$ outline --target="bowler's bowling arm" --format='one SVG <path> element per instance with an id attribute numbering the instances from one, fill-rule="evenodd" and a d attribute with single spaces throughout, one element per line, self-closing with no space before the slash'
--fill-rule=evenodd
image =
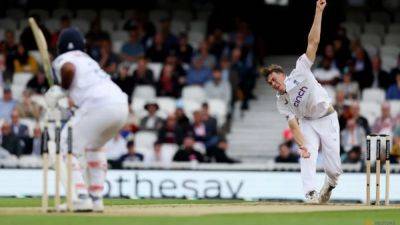
<path id="1" fill-rule="evenodd" d="M 288 122 L 289 127 L 291 130 L 295 141 L 300 148 L 305 146 L 305 140 L 300 128 L 300 127 L 296 118 L 291 118 L 293 119 L 289 119 Z"/>

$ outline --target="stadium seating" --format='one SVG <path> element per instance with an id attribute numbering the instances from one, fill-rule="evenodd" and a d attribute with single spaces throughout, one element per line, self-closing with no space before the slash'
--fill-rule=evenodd
<path id="1" fill-rule="evenodd" d="M 28 11 L 28 16 L 32 16 L 35 15 L 39 16 L 39 18 L 43 21 L 48 20 L 50 16 L 49 12 L 43 9 L 32 9 Z"/>
<path id="2" fill-rule="evenodd" d="M 100 13 L 100 17 L 103 19 L 108 19 L 114 21 L 120 20 L 122 15 L 121 16 L 121 12 L 117 10 L 113 9 L 104 9 L 106 10 L 101 10 Z"/>
<path id="3" fill-rule="evenodd" d="M 391 113 L 392 116 L 397 116 L 400 112 L 400 100 L 392 100 L 388 101 L 390 105 Z"/>
<path id="4" fill-rule="evenodd" d="M 86 20 L 82 18 L 76 18 L 78 19 L 73 19 L 71 22 L 72 26 L 76 27 L 81 31 L 85 33 L 88 32 L 90 27 L 89 24 L 88 20 Z"/>
<path id="5" fill-rule="evenodd" d="M 188 100 L 195 101 L 199 103 L 201 103 L 205 102 L 207 98 L 204 90 L 201 86 L 193 85 L 191 86 L 187 86 L 183 88 L 182 93 L 182 97 L 184 100 Z"/>
<path id="6" fill-rule="evenodd" d="M 201 103 L 191 100 L 185 100 L 185 98 L 182 102 L 183 104 L 183 108 L 186 115 L 192 122 L 193 119 L 193 112 L 201 109 Z"/>
<path id="7" fill-rule="evenodd" d="M 211 115 L 215 117 L 217 120 L 219 128 L 220 127 L 225 124 L 228 110 L 227 109 L 227 103 L 219 99 L 209 99 L 207 102 L 209 106 L 209 110 Z"/>
<path id="8" fill-rule="evenodd" d="M 61 22 L 57 19 L 51 18 L 53 19 L 49 19 L 45 21 L 44 22 L 44 23 L 47 29 L 51 32 L 55 32 L 59 29 L 60 23 Z"/>
<path id="9" fill-rule="evenodd" d="M 383 102 L 385 99 L 385 92 L 382 90 L 378 88 L 367 88 L 362 91 L 362 100 L 365 101 L 373 102 L 378 103 L 378 104 Z"/>
<path id="10" fill-rule="evenodd" d="M 360 114 L 365 117 L 370 125 L 374 124 L 374 123 L 376 119 L 380 115 L 381 111 L 379 104 L 375 102 L 367 101 L 361 101 L 360 104 Z"/>
<path id="11" fill-rule="evenodd" d="M 25 12 L 21 9 L 11 8 L 6 10 L 5 14 L 7 18 L 10 18 L 17 21 L 17 20 L 21 20 L 21 19 L 25 18 Z"/>
<path id="12" fill-rule="evenodd" d="M 141 153 L 145 153 L 154 149 L 154 143 L 155 143 L 157 138 L 157 134 L 153 132 L 145 131 L 140 131 L 135 134 L 135 147 L 136 151 Z"/>
<path id="13" fill-rule="evenodd" d="M 385 29 L 384 25 L 376 22 L 372 22 L 364 25 L 364 33 L 371 33 L 378 34 L 379 36 L 383 37 L 385 33 Z"/>
<path id="14" fill-rule="evenodd" d="M 27 155 L 25 156 L 21 156 L 18 161 L 18 166 L 21 168 L 41 168 L 42 166 L 42 162 L 41 158 L 36 156 Z"/>
<path id="15" fill-rule="evenodd" d="M 13 81 L 13 85 L 21 86 L 25 88 L 25 87 L 30 79 L 33 77 L 33 74 L 29 73 L 15 73 L 14 76 Z"/>
<path id="16" fill-rule="evenodd" d="M 395 34 L 400 34 L 400 23 L 395 23 L 397 24 L 390 24 L 388 28 L 388 33 Z"/>
<path id="17" fill-rule="evenodd" d="M 381 12 L 372 12 L 370 15 L 370 21 L 372 21 L 380 23 L 384 25 L 390 24 L 391 20 L 390 14 L 389 14 L 385 12 L 379 11 Z"/>
<path id="18" fill-rule="evenodd" d="M 174 144 L 162 144 L 161 147 L 161 157 L 163 162 L 166 163 L 171 163 L 173 159 L 174 155 L 178 149 L 178 145 Z"/>
<path id="19" fill-rule="evenodd" d="M 160 108 L 161 114 L 164 117 L 162 118 L 166 118 L 169 114 L 173 114 L 175 112 L 176 108 L 176 101 L 174 98 L 168 97 L 158 97 L 156 101 Z"/>
<path id="20" fill-rule="evenodd" d="M 381 37 L 379 35 L 372 33 L 364 33 L 366 34 L 362 34 L 360 40 L 361 38 L 361 43 L 364 45 L 368 44 L 372 45 L 376 47 L 380 47 L 382 43 Z"/>
<path id="21" fill-rule="evenodd" d="M 384 56 L 397 57 L 400 52 L 400 48 L 399 46 L 391 45 L 383 45 L 385 46 L 381 46 L 380 50 L 379 50 L 381 55 Z"/>
<path id="22" fill-rule="evenodd" d="M 361 34 L 361 26 L 354 22 L 345 22 L 341 24 L 342 27 L 346 29 L 347 36 L 350 40 L 354 40 L 358 38 Z"/>
<path id="23" fill-rule="evenodd" d="M 383 55 L 382 58 L 382 69 L 386 70 L 384 71 L 389 71 L 397 65 L 397 59 L 396 57 Z"/>
<path id="24" fill-rule="evenodd" d="M 127 32 L 123 30 L 117 30 L 119 31 L 114 31 L 111 35 L 112 40 L 119 41 L 124 41 L 124 42 L 128 40 L 129 39 L 129 35 L 128 32 Z"/>
<path id="25" fill-rule="evenodd" d="M 73 18 L 74 15 L 72 11 L 68 9 L 62 8 L 57 9 L 53 10 L 52 15 L 53 18 L 58 19 L 59 19 L 64 16 L 68 16 L 69 18 Z"/>
<path id="26" fill-rule="evenodd" d="M 3 18 L 5 19 L 0 19 L 0 27 L 5 30 L 16 30 L 17 28 L 17 22 L 15 20 L 8 18 Z"/>
<path id="27" fill-rule="evenodd" d="M 153 74 L 155 80 L 158 81 L 160 77 L 161 71 L 163 67 L 164 66 L 160 63 L 148 63 L 148 69 L 152 70 Z"/>
<path id="28" fill-rule="evenodd" d="M 97 14 L 97 12 L 93 10 L 87 9 L 78 9 L 76 12 L 76 18 L 79 19 L 83 19 L 89 21 L 91 21 L 96 18 Z"/>
<path id="29" fill-rule="evenodd" d="M 136 87 L 133 93 L 133 98 L 139 98 L 147 100 L 151 100 L 156 98 L 156 91 L 154 87 L 149 85 L 140 85 Z"/>
<path id="30" fill-rule="evenodd" d="M 386 34 L 384 41 L 386 45 L 393 45 L 400 46 L 400 34 L 388 34 L 387 36 Z"/>

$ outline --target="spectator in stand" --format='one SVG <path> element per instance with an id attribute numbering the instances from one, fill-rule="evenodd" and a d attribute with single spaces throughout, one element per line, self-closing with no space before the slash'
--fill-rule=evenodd
<path id="1" fill-rule="evenodd" d="M 175 49 L 178 45 L 178 39 L 171 31 L 171 18 L 167 17 L 165 17 L 160 19 L 160 32 L 162 35 L 165 42 L 165 45 L 167 49 L 167 53 L 168 52 L 173 49 Z"/>
<path id="2" fill-rule="evenodd" d="M 350 42 L 346 36 L 346 31 L 343 29 L 339 28 L 338 36 L 335 37 L 333 41 L 333 46 L 335 63 L 337 68 L 341 71 L 343 71 L 343 70 L 347 64 L 347 63 L 351 58 L 351 52 L 349 46 Z"/>
<path id="3" fill-rule="evenodd" d="M 23 30 L 20 36 L 20 42 L 26 51 L 34 50 L 38 50 L 36 42 L 31 29 L 29 25 L 27 25 Z M 37 15 L 31 15 L 31 17 L 33 17 L 37 23 L 39 27 L 43 33 L 46 41 L 49 46 L 50 46 L 51 38 L 51 34 L 42 22 L 41 18 Z"/>
<path id="4" fill-rule="evenodd" d="M 341 115 L 343 113 L 345 105 L 345 92 L 340 90 L 336 92 L 336 99 L 334 107 L 338 114 L 339 115 Z"/>
<path id="5" fill-rule="evenodd" d="M 33 136 L 32 138 L 28 138 L 25 143 L 26 143 L 23 153 L 27 155 L 31 155 L 39 157 L 41 157 L 41 150 L 42 134 L 41 129 L 39 125 L 36 125 L 33 131 Z"/>
<path id="6" fill-rule="evenodd" d="M 206 41 L 202 41 L 199 45 L 199 49 L 198 52 L 195 57 L 198 57 L 202 59 L 203 63 L 203 65 L 209 69 L 210 69 L 214 68 L 216 64 L 216 60 L 215 56 L 209 53 L 209 47 L 207 42 Z"/>
<path id="7" fill-rule="evenodd" d="M 323 58 L 321 65 L 321 67 L 314 70 L 313 72 L 318 82 L 322 85 L 333 86 L 337 83 L 340 76 L 340 71 L 338 70 L 334 67 L 331 65 L 333 64 L 331 59 L 327 58 Z"/>
<path id="8" fill-rule="evenodd" d="M 372 128 L 372 133 L 381 134 L 386 134 L 391 135 L 392 133 L 392 129 L 394 128 L 395 124 L 395 120 L 391 115 L 390 109 L 390 105 L 388 102 L 384 102 L 381 106 L 381 116 L 376 119 Z"/>
<path id="9" fill-rule="evenodd" d="M 278 163 L 297 163 L 299 157 L 291 152 L 288 146 L 284 143 L 283 143 L 279 145 L 279 155 L 275 158 L 275 162 Z"/>
<path id="10" fill-rule="evenodd" d="M 215 28 L 212 34 L 212 35 L 209 36 L 208 41 L 210 46 L 209 48 L 209 52 L 216 57 L 217 60 L 220 60 L 227 45 L 226 41 L 223 38 L 223 31 L 219 28 Z"/>
<path id="11" fill-rule="evenodd" d="M 57 44 L 59 36 L 62 30 L 67 28 L 71 27 L 71 22 L 70 18 L 66 15 L 62 16 L 61 16 L 60 20 L 59 29 L 52 34 L 51 37 L 51 41 L 50 45 L 52 49 L 56 49 Z"/>
<path id="12" fill-rule="evenodd" d="M 100 60 L 101 42 L 104 40 L 110 40 L 110 36 L 107 32 L 102 30 L 101 27 L 101 19 L 98 17 L 91 22 L 89 31 L 88 32 L 85 37 L 86 39 L 86 45 L 87 51 L 90 56 L 98 61 Z"/>
<path id="13" fill-rule="evenodd" d="M 180 126 L 184 131 L 186 134 L 191 128 L 191 127 L 189 119 L 186 115 L 183 109 L 183 106 L 179 106 L 179 104 L 176 108 L 175 112 L 175 116 L 177 121 L 178 126 Z"/>
<path id="14" fill-rule="evenodd" d="M 22 140 L 23 140 L 29 137 L 29 130 L 27 126 L 23 124 L 20 123 L 20 117 L 18 112 L 15 108 L 12 112 L 11 117 L 11 125 L 13 134 L 14 134 L 19 138 Z"/>
<path id="15" fill-rule="evenodd" d="M 204 89 L 209 99 L 219 99 L 223 101 L 228 105 L 231 101 L 232 95 L 231 91 L 232 91 L 231 87 L 228 81 L 222 79 L 222 73 L 220 69 L 216 67 L 217 68 L 214 68 L 212 73 L 213 77 L 213 79 L 209 81 L 205 84 Z"/>
<path id="16" fill-rule="evenodd" d="M 119 62 L 119 58 L 112 50 L 112 45 L 111 40 L 107 39 L 105 39 L 100 42 L 100 52 L 99 59 L 96 60 L 104 71 L 106 71 L 108 74 L 113 75 L 116 73 L 117 69 L 117 65 Z"/>
<path id="17" fill-rule="evenodd" d="M 390 73 L 391 77 L 393 77 L 393 78 L 398 74 L 400 73 L 400 53 L 399 53 L 397 61 L 397 66 L 392 69 Z"/>
<path id="18" fill-rule="evenodd" d="M 189 70 L 187 76 L 187 84 L 190 85 L 199 85 L 203 86 L 206 82 L 210 80 L 212 76 L 212 73 L 210 69 L 204 66 L 204 63 L 202 58 L 198 57 L 194 57 L 192 61 L 193 61 L 192 65 Z"/>
<path id="19" fill-rule="evenodd" d="M 205 115 L 203 114 L 209 114 L 199 111 L 195 111 L 193 114 L 193 126 L 192 124 L 193 129 L 192 131 L 194 140 L 204 145 L 209 155 L 209 151 L 216 146 L 219 138 L 218 139 L 217 132 L 216 121 L 205 121 Z"/>
<path id="20" fill-rule="evenodd" d="M 145 53 L 145 50 L 140 40 L 140 38 L 137 25 L 136 27 L 135 25 L 129 32 L 129 41 L 123 44 L 122 48 L 121 49 L 121 54 L 122 60 L 130 62 L 136 62 L 138 58 L 143 57 Z"/>
<path id="21" fill-rule="evenodd" d="M 400 127 L 399 125 L 394 129 L 393 136 L 393 143 L 390 156 L 390 162 L 393 163 L 400 163 Z"/>
<path id="22" fill-rule="evenodd" d="M 142 162 L 144 158 L 143 154 L 139 153 L 136 152 L 135 146 L 133 141 L 128 141 L 127 144 L 127 148 L 128 152 L 120 157 L 119 162 L 120 167 L 122 167 L 122 166 L 125 161 L 134 162 Z"/>
<path id="23" fill-rule="evenodd" d="M 42 67 L 39 67 L 39 69 L 37 73 L 28 81 L 26 88 L 36 94 L 44 94 L 49 88 L 49 84 Z"/>
<path id="24" fill-rule="evenodd" d="M 191 161 L 204 162 L 204 158 L 202 154 L 194 148 L 195 141 L 194 141 L 193 137 L 188 136 L 184 138 L 184 140 L 183 147 L 176 152 L 173 158 L 173 161 L 178 162 L 187 162 Z"/>
<path id="25" fill-rule="evenodd" d="M 28 53 L 23 46 L 24 45 L 19 44 L 18 46 L 17 53 L 14 60 L 14 70 L 16 73 L 23 72 L 32 73 L 34 74 L 38 72 L 38 64 L 34 58 L 28 54 Z"/>
<path id="26" fill-rule="evenodd" d="M 208 103 L 203 103 L 202 105 L 201 112 L 202 118 L 206 127 L 206 130 L 208 130 L 208 133 L 213 136 L 216 136 L 218 132 L 218 126 L 217 119 L 209 114 L 209 107 Z"/>
<path id="27" fill-rule="evenodd" d="M 227 157 L 228 144 L 227 140 L 223 139 L 220 139 L 217 144 L 216 148 L 213 151 L 210 162 L 225 163 L 238 163 L 239 161 L 229 157 L 228 155 Z"/>
<path id="28" fill-rule="evenodd" d="M 365 139 L 365 135 L 366 135 L 363 128 L 356 123 L 355 119 L 349 119 L 347 122 L 346 128 L 345 129 L 341 131 L 341 147 L 343 151 L 347 153 L 354 147 L 363 145 Z"/>
<path id="29" fill-rule="evenodd" d="M 332 44 L 327 44 L 324 48 L 324 50 L 322 54 L 322 61 L 325 60 L 329 60 L 331 61 L 331 65 L 330 66 L 334 68 L 338 68 L 336 66 L 335 58 L 335 54 L 334 49 Z M 321 62 L 320 63 L 321 65 Z"/>
<path id="30" fill-rule="evenodd" d="M 133 78 L 135 86 L 138 85 L 150 85 L 154 87 L 156 86 L 156 83 L 154 77 L 153 71 L 148 68 L 147 65 L 147 59 L 143 57 L 139 57 L 137 61 L 137 67 L 135 71 L 133 73 Z"/>
<path id="31" fill-rule="evenodd" d="M 148 115 L 143 118 L 140 123 L 140 130 L 155 131 L 160 130 L 163 125 L 163 119 L 156 115 L 157 112 L 159 108 L 158 104 L 155 102 L 148 102 L 144 107 L 145 109 L 148 113 Z"/>
<path id="32" fill-rule="evenodd" d="M 391 85 L 387 91 L 386 94 L 386 99 L 391 100 L 400 100 L 400 72 L 396 75 L 395 80 L 396 78 L 396 83 Z"/>
<path id="33" fill-rule="evenodd" d="M 14 155 L 19 156 L 23 153 L 23 148 L 21 142 L 17 136 L 13 133 L 12 128 L 10 123 L 6 122 L 4 122 L 1 129 L 0 138 L 1 147 L 8 151 L 9 153 Z"/>
<path id="34" fill-rule="evenodd" d="M 351 106 L 351 112 L 352 116 L 355 120 L 358 125 L 364 129 L 364 133 L 366 134 L 370 134 L 371 132 L 370 127 L 366 118 L 361 115 L 360 114 L 360 106 L 358 102 L 354 101 Z"/>
<path id="35" fill-rule="evenodd" d="M 156 33 L 153 38 L 152 41 L 152 45 L 147 49 L 146 53 L 146 57 L 150 59 L 150 61 L 160 63 L 164 62 L 169 52 L 166 46 L 164 36 L 163 37 L 162 33 Z"/>
<path id="36" fill-rule="evenodd" d="M 339 123 L 340 129 L 341 131 L 346 128 L 348 120 L 353 118 L 353 115 L 351 107 L 352 103 L 352 101 L 350 101 L 346 100 L 343 106 L 343 110 L 341 114 L 339 116 Z"/>
<path id="37" fill-rule="evenodd" d="M 360 93 L 359 86 L 357 82 L 352 81 L 352 76 L 351 72 L 348 71 L 344 73 L 343 77 L 343 81 L 338 84 L 337 83 L 336 89 L 338 93 L 340 91 L 344 93 L 345 97 L 345 99 L 359 99 Z"/>
<path id="38" fill-rule="evenodd" d="M 373 77 L 372 88 L 381 88 L 385 90 L 389 88 L 393 83 L 395 83 L 394 77 L 392 77 L 385 71 L 381 68 L 381 59 L 379 56 L 375 56 L 371 58 L 372 64 L 372 71 Z"/>
<path id="39" fill-rule="evenodd" d="M 167 118 L 166 121 L 163 126 L 158 132 L 158 143 L 176 144 L 181 145 L 185 136 L 185 132 L 184 129 L 177 124 L 175 115 L 170 114 Z"/>
<path id="40" fill-rule="evenodd" d="M 229 119 L 232 113 L 233 114 L 234 109 L 234 105 L 237 100 L 237 95 L 239 88 L 239 75 L 236 71 L 232 70 L 228 57 L 222 57 L 220 62 L 222 77 L 222 79 L 229 82 L 231 89 L 231 99 L 230 103 L 229 116 L 228 115 Z"/>
<path id="41" fill-rule="evenodd" d="M 184 33 L 180 35 L 179 40 L 179 44 L 177 50 L 177 55 L 180 60 L 185 63 L 190 64 L 192 58 L 193 52 L 193 47 L 188 43 L 188 39 L 187 34 Z"/>
<path id="42" fill-rule="evenodd" d="M 349 164 L 357 163 L 361 162 L 361 150 L 360 146 L 354 146 L 350 151 L 343 155 L 343 163 L 351 163 Z"/>
<path id="43" fill-rule="evenodd" d="M 363 88 L 371 87 L 373 80 L 372 67 L 371 62 L 366 51 L 360 46 L 356 46 L 354 52 L 355 57 L 354 58 L 354 80 L 356 80 L 359 84 L 361 90 L 365 89 Z"/>
<path id="44" fill-rule="evenodd" d="M 6 30 L 5 34 L 4 35 L 5 39 L 0 43 L 0 52 L 4 55 L 5 59 L 5 70 L 3 73 L 3 81 L 6 82 L 11 82 L 13 74 L 14 74 L 14 60 L 17 54 L 18 49 L 18 45 L 15 39 L 15 37 L 14 32 L 10 30 Z"/>
<path id="45" fill-rule="evenodd" d="M 178 58 L 175 53 L 172 53 L 168 55 L 165 61 L 165 64 L 171 65 L 173 67 L 173 71 L 179 78 L 179 84 L 182 86 L 184 86 L 186 82 L 186 72 L 182 65 L 181 61 Z"/>
<path id="46" fill-rule="evenodd" d="M 17 101 L 13 99 L 12 94 L 10 87 L 6 86 L 5 86 L 3 90 L 3 99 L 0 99 L 0 119 L 3 119 L 8 120 L 11 118 L 11 114 L 13 110 L 16 106 L 17 105 Z"/>
<path id="47" fill-rule="evenodd" d="M 126 93 L 128 96 L 129 104 L 131 101 L 131 97 L 134 89 L 135 83 L 133 77 L 128 75 L 129 71 L 129 64 L 124 63 L 119 65 L 119 72 L 117 76 L 114 78 L 113 79 L 114 83 L 115 83 L 120 87 L 122 91 Z"/>
<path id="48" fill-rule="evenodd" d="M 180 85 L 178 76 L 173 70 L 173 66 L 169 64 L 165 64 L 161 72 L 161 74 L 159 80 L 157 84 L 157 95 L 160 96 L 167 96 L 176 98 L 180 96 L 183 85 Z"/>
<path id="49" fill-rule="evenodd" d="M 23 96 L 22 101 L 17 104 L 15 108 L 18 112 L 21 117 L 24 118 L 28 118 L 32 119 L 39 120 L 43 109 L 41 106 L 31 100 L 31 91 L 27 90 L 26 89 L 23 93 Z"/>
<path id="50" fill-rule="evenodd" d="M 110 164 L 112 168 L 117 168 L 120 166 L 119 161 L 122 155 L 126 154 L 127 152 L 127 141 L 119 134 L 117 134 L 117 135 L 105 144 L 104 148 L 106 151 L 106 155 L 108 163 Z"/>

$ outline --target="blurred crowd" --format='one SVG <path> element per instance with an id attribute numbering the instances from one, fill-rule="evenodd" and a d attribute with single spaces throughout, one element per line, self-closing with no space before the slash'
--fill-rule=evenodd
<path id="1" fill-rule="evenodd" d="M 196 48 L 189 43 L 187 33 L 172 33 L 171 28 L 171 18 L 163 17 L 155 24 L 146 18 L 146 13 L 141 12 L 125 21 L 123 28 L 129 38 L 122 45 L 119 53 L 113 52 L 113 41 L 110 33 L 101 29 L 101 18 L 97 17 L 91 23 L 89 31 L 85 34 L 88 54 L 98 62 L 111 78 L 129 97 L 130 103 L 132 94 L 137 86 L 146 85 L 153 86 L 158 97 L 171 97 L 178 100 L 181 96 L 183 88 L 190 85 L 200 86 L 204 89 L 208 99 L 220 99 L 226 103 L 228 110 L 226 125 L 217 126 L 217 119 L 211 116 L 206 102 L 191 115 L 186 115 L 182 106 L 176 105 L 176 112 L 162 118 L 157 113 L 159 107 L 156 102 L 145 102 L 146 117 L 140 118 L 131 110 L 131 119 L 119 135 L 106 145 L 114 152 L 108 155 L 111 165 L 120 166 L 123 160 L 144 161 L 146 157 L 135 151 L 135 133 L 139 131 L 151 131 L 157 134 L 152 160 L 156 161 L 162 144 L 169 143 L 177 144 L 180 148 L 173 157 L 173 161 L 225 162 L 229 163 L 238 162 L 226 155 L 228 144 L 225 136 L 229 129 L 230 119 L 236 102 L 240 101 L 240 108 L 243 112 L 249 108 L 248 100 L 256 98 L 252 93 L 257 75 L 256 68 L 256 58 L 253 53 L 255 37 L 248 23 L 241 20 L 235 21 L 235 28 L 228 31 L 221 27 L 217 27 L 207 32 Z M 37 49 L 30 27 L 25 27 L 18 39 L 14 30 L 5 30 L 4 40 L 0 40 L 0 53 L 4 59 L 1 72 L 0 81 L 3 91 L 0 101 L 0 118 L 1 124 L 0 142 L 2 150 L 18 156 L 29 154 L 40 155 L 41 129 L 39 122 L 44 112 L 44 106 L 34 100 L 36 96 L 43 95 L 49 87 L 40 63 L 31 53 Z M 71 18 L 64 16 L 60 17 L 58 30 L 52 33 L 48 30 L 38 15 L 34 15 L 49 45 L 52 56 L 56 56 L 56 46 L 58 37 L 62 29 L 71 26 Z M 20 73 L 30 73 L 34 75 L 27 83 L 20 98 L 13 97 L 13 82 Z M 160 74 L 148 67 L 148 63 L 161 63 L 162 67 Z M 32 133 L 24 123 L 25 119 L 36 120 Z M 204 151 L 199 151 L 198 146 Z"/>

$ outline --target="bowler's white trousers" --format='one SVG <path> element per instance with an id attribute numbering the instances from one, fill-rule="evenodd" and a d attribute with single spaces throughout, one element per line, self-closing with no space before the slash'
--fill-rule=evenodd
<path id="1" fill-rule="evenodd" d="M 342 172 L 341 168 L 340 147 L 340 130 L 338 120 L 338 116 L 336 112 L 322 118 L 312 120 L 302 119 L 299 122 L 302 133 L 305 139 L 305 146 L 311 154 L 310 158 L 300 158 L 301 174 L 303 185 L 303 189 L 305 194 L 316 189 L 316 170 L 318 151 L 321 150 L 323 165 L 326 175 L 326 181 L 332 186 L 336 186 L 340 175 Z"/>

